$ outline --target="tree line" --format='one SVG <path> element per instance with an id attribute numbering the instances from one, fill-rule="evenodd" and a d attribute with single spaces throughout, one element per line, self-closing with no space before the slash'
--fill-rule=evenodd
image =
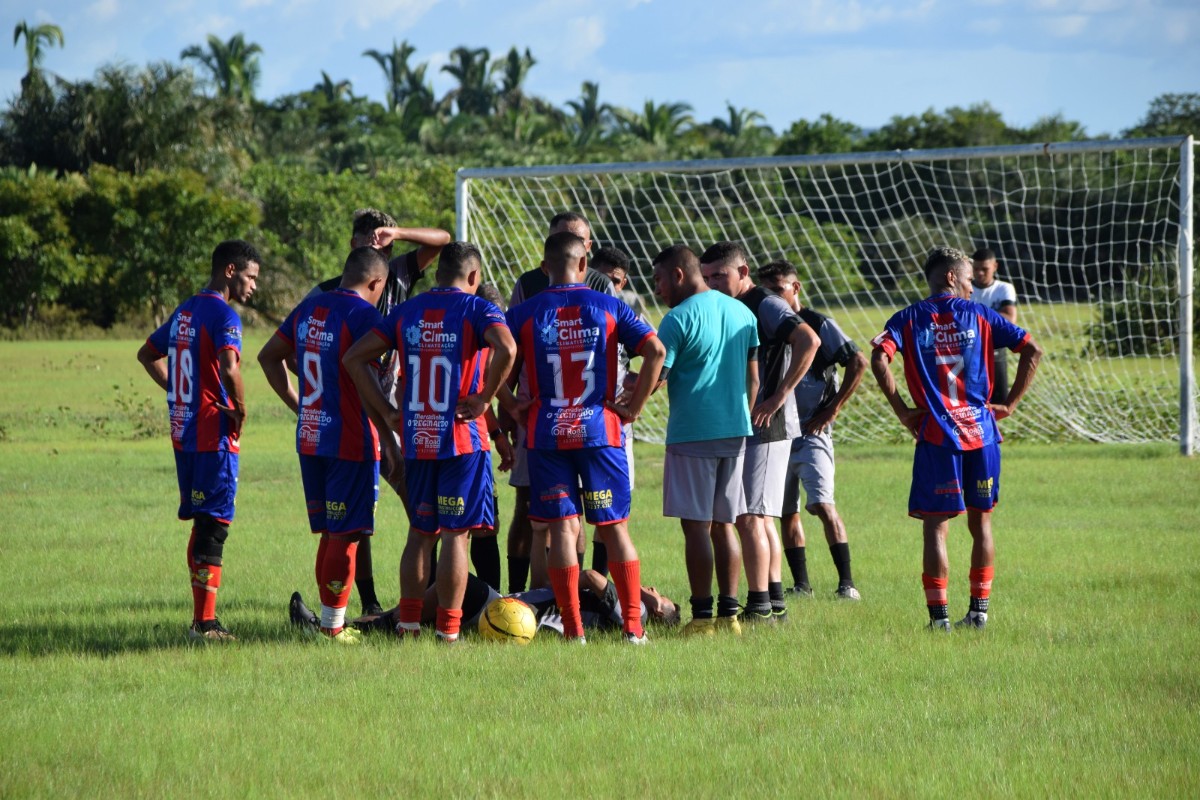
<path id="1" fill-rule="evenodd" d="M 260 243 L 275 275 L 255 298 L 268 318 L 341 263 L 352 208 L 375 204 L 396 214 L 402 223 L 453 226 L 453 172 L 457 167 L 710 158 L 938 148 L 1084 139 L 1084 126 L 1055 114 L 1024 128 L 1010 125 L 987 103 L 896 117 L 873 131 L 827 114 L 796 121 L 777 133 L 758 112 L 729 102 L 722 117 L 699 121 L 688 103 L 647 101 L 636 110 L 604 102 L 599 84 L 585 80 L 578 97 L 559 107 L 526 91 L 527 76 L 539 63 L 527 47 L 495 56 L 486 48 L 457 47 L 441 69 L 455 84 L 440 98 L 433 90 L 428 62 L 416 61 L 417 49 L 405 41 L 361 54 L 378 65 L 386 89 L 384 102 L 375 102 L 322 71 L 311 89 L 266 100 L 256 97 L 263 48 L 241 34 L 187 46 L 176 62 L 101 65 L 91 79 L 67 82 L 45 68 L 50 50 L 67 45 L 57 26 L 20 23 L 14 29 L 14 47 L 24 46 L 27 68 L 19 90 L 0 115 L 0 255 L 7 295 L 0 303 L 0 325 L 10 328 L 71 321 L 104 327 L 157 316 L 197 285 L 213 241 L 239 235 Z M 1200 93 L 1162 95 L 1152 102 L 1144 118 L 1120 134 L 1133 137 L 1200 132 Z"/>

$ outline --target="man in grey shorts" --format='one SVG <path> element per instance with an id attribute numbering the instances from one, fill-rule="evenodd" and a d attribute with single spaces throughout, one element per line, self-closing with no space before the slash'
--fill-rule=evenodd
<path id="1" fill-rule="evenodd" d="M 755 316 L 759 341 L 759 389 L 752 412 L 753 433 L 747 440 L 743 478 L 748 510 L 736 520 L 747 572 L 748 592 L 743 621 L 772 622 L 787 620 L 782 580 L 782 548 L 768 517 L 781 517 L 784 481 L 791 440 L 801 433 L 793 390 L 808 370 L 819 345 L 816 335 L 781 298 L 755 285 L 750 276 L 747 255 L 741 246 L 728 241 L 713 244 L 700 258 L 702 274 L 708 287 L 740 300 Z"/>
<path id="2" fill-rule="evenodd" d="M 848 338 L 835 321 L 803 306 L 799 299 L 801 287 L 795 267 L 784 260 L 761 266 L 757 273 L 759 284 L 777 293 L 818 335 L 820 346 L 809 371 L 797 386 L 795 393 L 803 434 L 792 441 L 783 499 L 783 531 L 784 553 L 793 577 L 793 592 L 802 596 L 812 596 L 807 570 L 804 533 L 799 512 L 799 493 L 801 484 L 807 499 L 806 510 L 820 519 L 839 578 L 835 597 L 848 600 L 861 599 L 851 574 L 850 553 L 844 525 L 834 503 L 834 454 L 832 426 L 839 412 L 858 386 L 867 369 L 867 360 L 856 344 Z M 846 371 L 839 387 L 837 368 L 840 364 Z"/>
<path id="3" fill-rule="evenodd" d="M 663 516 L 680 518 L 685 541 L 685 559 L 691 593 L 692 619 L 683 631 L 692 635 L 710 635 L 721 629 L 740 634 L 737 596 L 741 557 L 732 523 L 747 511 L 741 479 L 745 438 L 752 432 L 749 401 L 757 395 L 758 376 L 757 359 L 758 336 L 754 316 L 743 304 L 707 288 L 695 253 L 681 244 L 660 252 L 653 261 L 655 292 L 671 309 L 662 321 L 658 334 L 667 351 L 662 377 L 667 383 L 669 406 L 664 467 Z M 715 567 L 718 587 L 717 616 L 713 617 L 712 581 Z"/>

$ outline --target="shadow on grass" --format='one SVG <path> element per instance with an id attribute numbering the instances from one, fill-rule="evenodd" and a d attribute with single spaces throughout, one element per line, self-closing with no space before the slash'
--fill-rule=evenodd
<path id="1" fill-rule="evenodd" d="M 113 656 L 204 647 L 186 636 L 191 614 L 190 604 L 160 599 L 142 599 L 85 608 L 75 613 L 48 614 L 44 612 L 30 618 L 0 623 L 0 656 L 21 656 L 44 657 L 59 655 L 80 655 Z M 289 623 L 286 599 L 279 603 L 248 601 L 231 602 L 220 610 L 223 623 L 239 638 L 235 646 L 287 643 L 302 640 L 302 634 Z"/>

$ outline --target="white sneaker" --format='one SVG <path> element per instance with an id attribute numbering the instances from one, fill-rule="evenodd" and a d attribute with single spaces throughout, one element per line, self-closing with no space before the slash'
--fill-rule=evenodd
<path id="1" fill-rule="evenodd" d="M 632 645 L 646 645 L 648 642 L 648 638 L 645 632 L 640 636 L 637 636 L 629 632 L 625 632 L 624 635 L 625 642 Z"/>
<path id="2" fill-rule="evenodd" d="M 948 634 L 952 632 L 951 624 L 948 618 L 941 618 L 943 619 L 931 620 L 927 626 L 927 630 L 931 632 Z"/>
<path id="3" fill-rule="evenodd" d="M 840 600 L 857 601 L 861 600 L 861 597 L 858 591 L 854 586 L 850 585 L 851 586 L 840 586 L 835 593 L 835 598 Z"/>

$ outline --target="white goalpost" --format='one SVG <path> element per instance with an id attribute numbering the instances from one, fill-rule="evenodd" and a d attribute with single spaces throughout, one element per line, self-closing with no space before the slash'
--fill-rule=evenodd
<path id="1" fill-rule="evenodd" d="M 1018 414 L 1001 424 L 1006 437 L 1045 441 L 1178 442 L 1182 453 L 1192 455 L 1200 438 L 1196 422 L 1193 138 L 1189 137 L 790 157 L 458 170 L 456 195 L 457 237 L 479 244 L 485 259 L 485 275 L 507 297 L 518 275 L 538 264 L 549 218 L 561 211 L 575 211 L 590 219 L 595 247 L 613 245 L 632 256 L 631 283 L 655 324 L 666 310 L 652 292 L 651 259 L 670 244 L 685 243 L 698 252 L 720 239 L 742 243 L 753 267 L 781 257 L 798 266 L 805 304 L 836 319 L 865 351 L 891 313 L 925 294 L 919 268 L 928 249 L 946 243 L 968 251 L 989 246 L 999 255 L 999 278 L 1016 284 L 1019 321 L 1047 350 L 1037 380 Z M 842 441 L 903 440 L 905 434 L 868 378 L 839 418 L 836 435 Z M 655 396 L 636 428 L 639 439 L 663 441 L 667 399 Z"/>

